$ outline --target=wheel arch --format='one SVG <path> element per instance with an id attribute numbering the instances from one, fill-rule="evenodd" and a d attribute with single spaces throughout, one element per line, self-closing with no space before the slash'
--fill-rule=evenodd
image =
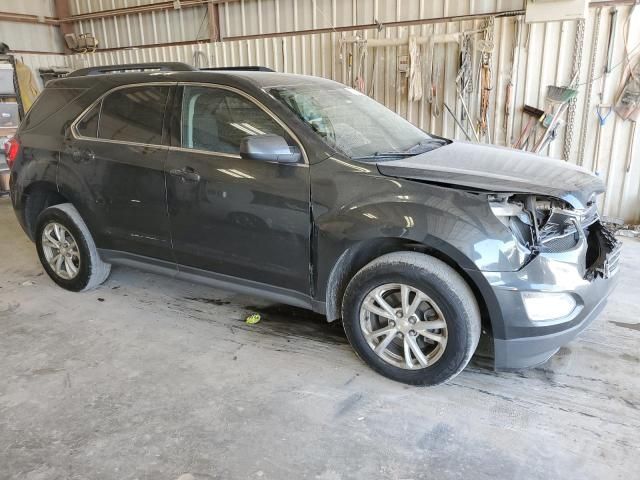
<path id="1" fill-rule="evenodd" d="M 38 217 L 42 211 L 51 206 L 70 202 L 67 198 L 59 192 L 55 184 L 47 181 L 38 181 L 29 185 L 22 193 L 21 202 L 23 206 L 23 218 L 25 230 L 30 239 L 34 239 L 36 223 Z"/>
<path id="2" fill-rule="evenodd" d="M 481 312 L 483 330 L 492 331 L 494 325 L 499 324 L 501 314 L 497 304 L 497 300 L 484 276 L 475 274 L 477 270 L 471 261 L 450 246 L 438 245 L 438 242 L 424 243 L 401 238 L 379 238 L 362 241 L 350 247 L 341 254 L 332 269 L 326 284 L 326 293 L 325 300 L 327 321 L 331 322 L 337 320 L 341 317 L 342 303 L 345 291 L 349 282 L 358 271 L 370 262 L 385 254 L 402 251 L 409 251 L 426 254 L 437 258 L 453 268 L 462 277 L 472 290 Z"/>

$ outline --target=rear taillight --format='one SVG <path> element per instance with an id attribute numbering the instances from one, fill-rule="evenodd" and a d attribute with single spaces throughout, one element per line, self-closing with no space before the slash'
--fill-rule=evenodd
<path id="1" fill-rule="evenodd" d="M 14 137 L 5 142 L 4 147 L 6 159 L 8 165 L 11 170 L 15 161 L 18 155 L 20 146 L 19 141 Z"/>

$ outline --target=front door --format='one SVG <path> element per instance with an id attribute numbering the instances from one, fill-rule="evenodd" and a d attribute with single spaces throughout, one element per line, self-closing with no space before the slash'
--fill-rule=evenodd
<path id="1" fill-rule="evenodd" d="M 169 223 L 166 206 L 164 167 L 169 147 L 163 140 L 163 126 L 164 114 L 172 86 L 143 85 L 119 88 L 108 94 L 77 122 L 69 145 L 61 158 L 62 185 L 66 185 L 80 197 L 77 204 L 81 214 L 86 218 L 99 248 L 165 260 L 173 261 Z"/>
<path id="2" fill-rule="evenodd" d="M 309 241 L 310 229 L 309 170 L 306 164 L 283 164 L 244 159 L 239 156 L 241 139 L 248 135 L 279 134 L 294 146 L 294 141 L 283 126 L 251 99 L 237 91 L 223 87 L 184 86 L 176 104 L 182 108 L 175 122 L 177 148 L 172 148 L 166 165 L 167 195 L 174 250 L 180 270 L 191 269 L 206 271 L 309 294 Z"/>

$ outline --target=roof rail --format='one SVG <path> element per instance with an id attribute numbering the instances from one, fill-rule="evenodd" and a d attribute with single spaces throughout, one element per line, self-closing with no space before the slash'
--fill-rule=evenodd
<path id="1" fill-rule="evenodd" d="M 270 72 L 274 72 L 274 70 L 270 68 L 262 66 L 233 66 L 231 67 L 210 67 L 202 68 L 199 70 L 208 71 L 257 71 Z"/>
<path id="2" fill-rule="evenodd" d="M 151 70 L 171 72 L 172 71 L 193 71 L 198 70 L 193 67 L 185 63 L 177 62 L 159 62 L 155 63 L 146 63 L 126 64 L 114 65 L 98 66 L 78 69 L 68 74 L 67 77 L 75 77 L 97 75 L 130 71 L 146 71 Z"/>

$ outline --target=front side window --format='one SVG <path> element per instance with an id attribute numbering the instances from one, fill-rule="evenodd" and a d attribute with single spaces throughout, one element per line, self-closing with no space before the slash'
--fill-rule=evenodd
<path id="1" fill-rule="evenodd" d="M 181 140 L 181 147 L 221 153 L 239 154 L 241 141 L 246 136 L 255 135 L 274 134 L 284 137 L 289 145 L 294 145 L 287 133 L 274 119 L 252 102 L 239 94 L 221 88 L 199 87 L 185 86 L 182 103 Z"/>
<path id="2" fill-rule="evenodd" d="M 98 129 L 98 137 L 107 140 L 123 141 L 154 145 L 162 145 L 162 131 L 164 111 L 170 88 L 166 86 L 140 86 L 117 90 L 107 95 L 103 100 Z"/>
<path id="3" fill-rule="evenodd" d="M 419 154 L 446 144 L 448 140 L 432 137 L 371 98 L 353 89 L 339 85 L 331 85 L 311 83 L 306 85 L 285 86 L 270 88 L 269 93 L 286 106 L 330 146 L 355 159 L 371 159 L 400 158 Z"/>

